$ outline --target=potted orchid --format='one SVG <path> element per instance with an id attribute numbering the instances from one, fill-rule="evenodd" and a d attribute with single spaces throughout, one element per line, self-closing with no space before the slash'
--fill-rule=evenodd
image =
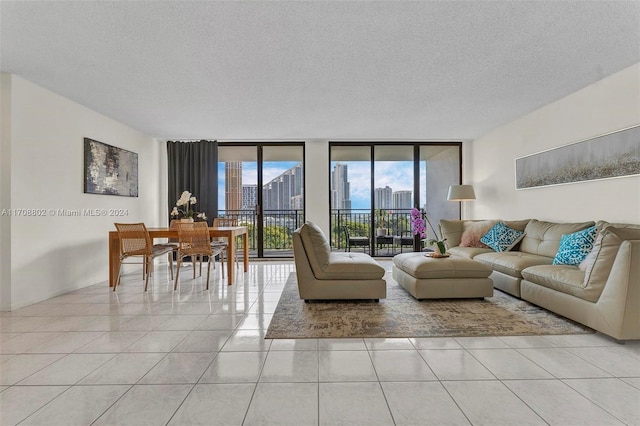
<path id="1" fill-rule="evenodd" d="M 183 192 L 177 201 L 170 214 L 172 218 L 179 219 L 183 221 L 192 222 L 196 219 L 202 220 L 206 221 L 207 219 L 205 212 L 197 212 L 195 209 L 195 205 L 197 202 L 197 198 L 193 196 L 189 191 L 183 191 Z"/>
<path id="2" fill-rule="evenodd" d="M 428 224 L 434 235 L 438 238 L 438 234 L 437 233 L 431 224 L 426 214 L 422 212 L 416 208 L 411 209 L 411 223 L 414 235 L 419 235 L 422 239 L 426 238 L 426 224 Z M 432 239 L 428 241 L 429 245 L 436 245 L 436 251 L 438 255 L 443 255 L 446 253 L 446 249 L 445 242 L 447 239 Z"/>

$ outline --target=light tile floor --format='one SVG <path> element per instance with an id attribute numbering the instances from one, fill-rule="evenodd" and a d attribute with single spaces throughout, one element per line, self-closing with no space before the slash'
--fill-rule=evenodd
<path id="1" fill-rule="evenodd" d="M 239 272 L 238 283 L 229 287 L 217 268 L 209 291 L 203 291 L 202 277 L 192 281 L 190 273 L 184 273 L 180 290 L 174 293 L 167 279 L 167 270 L 158 269 L 150 291 L 144 294 L 139 273 L 125 276 L 117 293 L 110 292 L 105 282 L 17 310 L 0 314 L 0 425 L 136 425 L 145 424 L 198 425 L 307 425 L 410 425 L 477 424 L 640 425 L 640 342 L 620 345 L 603 335 L 525 336 L 470 338 L 338 339 L 269 340 L 263 339 L 285 283 L 294 266 L 290 261 L 253 262 L 248 273 Z M 380 262 L 390 270 L 390 261 Z"/>

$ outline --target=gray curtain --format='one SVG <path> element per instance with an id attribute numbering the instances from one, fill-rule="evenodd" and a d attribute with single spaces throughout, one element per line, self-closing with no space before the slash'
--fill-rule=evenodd
<path id="1" fill-rule="evenodd" d="M 213 218 L 217 216 L 218 208 L 218 142 L 202 140 L 198 142 L 167 141 L 168 169 L 168 216 L 174 206 L 181 193 L 186 190 L 192 193 L 198 200 L 196 207 L 197 211 L 206 213 L 210 226 Z"/>

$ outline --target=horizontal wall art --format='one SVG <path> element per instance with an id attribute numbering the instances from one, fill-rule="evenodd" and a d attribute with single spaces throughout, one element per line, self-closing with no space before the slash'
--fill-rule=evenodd
<path id="1" fill-rule="evenodd" d="M 516 173 L 516 189 L 523 189 L 627 176 L 640 175 L 640 125 L 594 138 L 534 154 L 516 159 L 515 169 Z"/>
<path id="2" fill-rule="evenodd" d="M 84 137 L 84 168 L 85 174 L 84 193 L 138 197 L 138 155 L 139 154 Z"/>

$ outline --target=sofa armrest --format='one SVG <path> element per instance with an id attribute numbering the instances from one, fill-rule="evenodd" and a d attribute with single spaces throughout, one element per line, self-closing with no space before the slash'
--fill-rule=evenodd
<path id="1" fill-rule="evenodd" d="M 609 276 L 600 298 L 597 303 L 598 311 L 601 316 L 599 320 L 607 324 L 609 329 L 614 330 L 614 337 L 619 339 L 640 338 L 638 330 L 640 326 L 640 240 L 624 240 L 617 253 Z"/>

